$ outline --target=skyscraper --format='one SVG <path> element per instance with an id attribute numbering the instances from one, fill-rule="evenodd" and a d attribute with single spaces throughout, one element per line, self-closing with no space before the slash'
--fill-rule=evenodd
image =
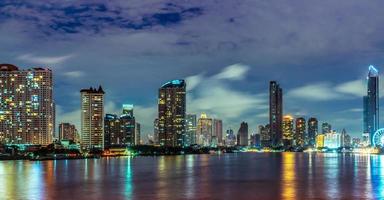
<path id="1" fill-rule="evenodd" d="M 306 122 L 304 118 L 301 117 L 296 119 L 295 130 L 295 142 L 296 146 L 300 147 L 304 147 L 305 143 L 305 140 Z"/>
<path id="2" fill-rule="evenodd" d="M 282 138 L 282 124 L 283 114 L 282 116 L 283 110 L 283 97 L 282 90 L 279 85 L 276 81 L 271 81 L 270 84 L 270 88 L 269 111 L 270 133 L 272 142 L 272 146 L 276 147 L 281 146 Z"/>
<path id="3" fill-rule="evenodd" d="M 294 129 L 293 121 L 293 117 L 289 115 L 285 115 L 283 119 L 282 129 L 283 131 L 283 141 L 284 147 L 289 148 L 287 147 L 292 147 L 293 143 L 294 136 L 294 132 L 293 127 Z"/>
<path id="4" fill-rule="evenodd" d="M 137 122 L 135 124 L 134 140 L 134 142 L 135 145 L 140 145 L 141 143 L 141 124 Z"/>
<path id="5" fill-rule="evenodd" d="M 306 132 L 308 132 L 307 136 L 308 134 L 307 142 L 309 146 L 313 147 L 315 146 L 315 142 L 316 136 L 318 133 L 318 120 L 315 118 L 310 118 L 308 121 L 308 131 Z"/>
<path id="6" fill-rule="evenodd" d="M 184 142 L 185 142 L 185 146 L 189 146 L 195 144 L 196 144 L 196 134 L 197 118 L 195 114 L 187 114 L 186 119 L 186 132 Z"/>
<path id="7" fill-rule="evenodd" d="M 122 142 L 121 130 L 120 125 L 120 120 L 117 115 L 111 114 L 106 114 L 104 121 L 104 148 L 109 148 L 114 145 L 121 144 Z"/>
<path id="8" fill-rule="evenodd" d="M 322 134 L 330 133 L 332 131 L 332 127 L 331 124 L 325 122 L 323 123 L 322 124 Z"/>
<path id="9" fill-rule="evenodd" d="M 155 119 L 153 125 L 154 123 L 154 137 L 153 137 L 154 139 L 154 143 L 155 145 L 159 145 L 159 131 L 158 124 L 158 120 L 157 118 Z"/>
<path id="10" fill-rule="evenodd" d="M 217 145 L 221 146 L 223 143 L 223 131 L 222 120 L 218 119 L 214 119 L 213 122 L 213 137 Z"/>
<path id="11" fill-rule="evenodd" d="M 234 131 L 232 129 L 228 129 L 226 132 L 226 142 L 225 140 L 226 146 L 232 147 L 230 146 L 235 146 L 236 144 L 236 136 L 234 135 Z"/>
<path id="12" fill-rule="evenodd" d="M 373 136 L 375 132 L 379 129 L 379 76 L 378 71 L 373 65 L 369 66 L 369 70 L 367 80 L 367 95 L 363 97 L 364 105 L 363 117 L 364 123 L 363 122 L 364 128 L 364 133 L 369 136 L 367 137 L 369 138 L 368 145 L 373 144 Z"/>
<path id="13" fill-rule="evenodd" d="M 212 124 L 212 118 L 208 118 L 208 116 L 204 113 L 203 112 L 198 120 L 196 134 L 197 140 L 197 144 L 204 146 L 211 146 L 212 138 L 212 133 L 213 129 Z"/>
<path id="14" fill-rule="evenodd" d="M 248 144 L 248 124 L 246 122 L 242 122 L 240 125 L 240 127 L 238 131 L 239 140 L 237 141 L 239 141 L 238 145 L 243 146 L 248 146 L 249 142 Z"/>
<path id="15" fill-rule="evenodd" d="M 87 89 L 83 89 L 80 91 L 81 95 L 81 148 L 85 150 L 96 149 L 104 149 L 104 117 L 103 119 L 104 111 L 104 91 L 100 85 L 98 89 L 92 88 Z"/>
<path id="16" fill-rule="evenodd" d="M 159 137 L 159 141 L 161 146 L 183 146 L 183 140 L 185 132 L 186 101 L 186 84 L 184 80 L 172 80 L 162 85 L 159 90 L 158 103 L 158 119 Z"/>
<path id="17" fill-rule="evenodd" d="M 265 126 L 261 125 L 258 128 L 259 132 L 261 139 L 260 137 L 261 143 L 261 147 L 271 147 L 271 140 L 269 132 L 270 132 L 270 128 L 269 124 Z"/>
<path id="18" fill-rule="evenodd" d="M 8 64 L 0 64 L 0 143 L 14 144 L 18 143 L 33 144 L 41 144 L 46 145 L 51 143 L 53 138 L 55 117 L 54 115 L 55 107 L 53 99 L 53 93 L 52 70 L 41 68 L 34 68 L 26 70 L 19 70 L 16 66 Z"/>
<path id="19" fill-rule="evenodd" d="M 70 140 L 74 141 L 76 140 L 77 130 L 75 127 L 75 125 L 68 123 L 63 123 L 59 124 L 59 140 Z"/>

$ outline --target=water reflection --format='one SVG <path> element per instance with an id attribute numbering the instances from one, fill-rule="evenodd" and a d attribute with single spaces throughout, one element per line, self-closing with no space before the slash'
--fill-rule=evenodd
<path id="1" fill-rule="evenodd" d="M 297 199 L 296 196 L 296 180 L 295 161 L 295 154 L 293 153 L 283 153 L 282 156 L 282 187 L 282 199 Z"/>

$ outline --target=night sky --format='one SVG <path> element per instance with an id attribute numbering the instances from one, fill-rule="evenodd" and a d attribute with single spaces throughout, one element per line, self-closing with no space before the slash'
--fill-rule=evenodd
<path id="1" fill-rule="evenodd" d="M 32 1 L 0 0 L 0 62 L 14 64 L 22 68 L 39 66 L 52 68 L 54 75 L 54 90 L 57 107 L 57 124 L 64 121 L 75 123 L 80 131 L 80 89 L 101 84 L 106 92 L 106 113 L 121 113 L 121 103 L 135 104 L 135 115 L 142 125 L 144 134 L 153 133 L 153 121 L 157 114 L 157 94 L 159 86 L 171 79 L 187 79 L 187 112 L 199 114 L 204 111 L 210 116 L 223 119 L 225 129 L 231 127 L 237 132 L 241 121 L 248 121 L 251 132 L 255 132 L 258 125 L 268 123 L 268 89 L 270 80 L 279 81 L 284 93 L 284 113 L 296 116 L 317 117 L 321 122 L 327 121 L 339 132 L 343 127 L 354 136 L 360 136 L 362 131 L 362 97 L 366 92 L 366 76 L 370 64 L 384 71 L 384 0 L 323 0 L 319 1 L 305 0 L 210 0 L 148 0 L 82 1 Z"/>

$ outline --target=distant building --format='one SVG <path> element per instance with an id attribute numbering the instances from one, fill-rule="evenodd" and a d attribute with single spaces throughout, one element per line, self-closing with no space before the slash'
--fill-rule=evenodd
<path id="1" fill-rule="evenodd" d="M 368 80 L 367 85 L 367 94 L 363 99 L 364 103 L 363 120 L 364 132 L 369 138 L 368 145 L 374 144 L 373 143 L 373 136 L 375 132 L 379 129 L 379 75 L 378 71 L 373 65 L 369 66 L 369 70 L 367 80 Z"/>
<path id="2" fill-rule="evenodd" d="M 162 85 L 159 90 L 158 103 L 158 118 L 159 138 L 159 142 L 161 146 L 167 146 L 180 147 L 184 145 L 183 142 L 185 131 L 186 104 L 186 84 L 184 80 L 172 80 Z"/>
<path id="3" fill-rule="evenodd" d="M 310 118 L 307 123 L 308 123 L 308 127 L 307 130 L 308 134 L 307 143 L 310 147 L 314 147 L 315 145 L 315 140 L 316 136 L 318 133 L 318 120 L 315 118 Z"/>
<path id="4" fill-rule="evenodd" d="M 196 139 L 197 120 L 197 118 L 195 114 L 187 114 L 186 117 L 186 132 L 185 136 L 184 143 L 185 146 L 189 146 L 195 144 L 197 144 Z"/>
<path id="5" fill-rule="evenodd" d="M 250 144 L 252 147 L 259 148 L 261 147 L 261 138 L 260 134 L 256 133 L 254 134 L 252 134 L 250 139 L 251 143 L 250 141 L 251 144 Z"/>
<path id="6" fill-rule="evenodd" d="M 52 72 L 50 69 L 40 68 L 33 68 L 25 70 L 19 70 L 16 66 L 9 64 L 0 64 L 0 144 L 39 144 L 46 145 L 52 143 L 55 126 L 55 107 L 53 99 L 53 89 Z"/>
<path id="7" fill-rule="evenodd" d="M 248 141 L 249 143 L 248 134 L 248 124 L 246 122 L 242 122 L 240 125 L 240 127 L 238 131 L 239 140 L 238 145 L 241 146 L 247 146 L 249 145 Z"/>
<path id="8" fill-rule="evenodd" d="M 269 113 L 269 120 L 270 128 L 271 142 L 273 147 L 281 146 L 282 140 L 282 131 L 283 109 L 283 95 L 282 90 L 279 85 L 276 81 L 272 81 L 270 82 L 270 86 Z"/>
<path id="9" fill-rule="evenodd" d="M 331 124 L 324 122 L 326 123 L 322 123 L 322 134 L 324 134 L 328 133 L 332 131 L 332 127 Z"/>
<path id="10" fill-rule="evenodd" d="M 154 137 L 153 135 L 154 144 L 157 145 L 159 144 L 159 129 L 158 125 L 158 121 L 157 117 L 154 121 Z"/>
<path id="11" fill-rule="evenodd" d="M 306 128 L 306 122 L 304 118 L 301 117 L 296 119 L 295 134 L 295 142 L 296 146 L 300 147 L 304 147 L 305 145 L 305 138 L 306 132 L 305 134 Z"/>
<path id="12" fill-rule="evenodd" d="M 316 136 L 315 143 L 316 148 L 324 148 L 325 146 L 324 141 L 325 143 L 324 139 L 325 141 L 325 134 L 319 134 L 317 135 Z"/>
<path id="13" fill-rule="evenodd" d="M 92 87 L 88 89 L 83 89 L 80 91 L 81 95 L 81 148 L 86 150 L 95 149 L 104 149 L 104 121 L 103 117 L 104 113 L 104 92 L 101 86 L 97 89 L 93 88 Z"/>
<path id="14" fill-rule="evenodd" d="M 352 147 L 360 147 L 361 145 L 361 139 L 359 138 L 352 138 Z"/>
<path id="15" fill-rule="evenodd" d="M 325 134 L 324 141 L 324 147 L 331 148 L 331 149 L 335 149 L 341 147 L 341 134 L 338 133 L 334 131 L 332 131 L 330 132 Z"/>
<path id="16" fill-rule="evenodd" d="M 137 145 L 140 145 L 141 143 L 141 127 L 140 123 L 136 122 L 135 125 L 135 137 L 134 135 L 135 139 L 134 138 L 135 143 L 133 144 Z"/>
<path id="17" fill-rule="evenodd" d="M 77 129 L 76 130 L 75 125 L 68 123 L 62 123 L 60 124 L 59 125 L 59 140 L 69 140 L 76 141 Z"/>
<path id="18" fill-rule="evenodd" d="M 123 139 L 124 141 L 121 131 L 120 124 L 120 120 L 118 116 L 113 114 L 106 114 L 104 121 L 104 147 L 107 148 L 111 147 L 112 145 L 119 144 L 123 143 Z"/>
<path id="19" fill-rule="evenodd" d="M 220 146 L 224 145 L 223 144 L 223 127 L 222 120 L 218 119 L 213 119 L 213 141 L 216 141 L 213 143 L 215 143 Z"/>
<path id="20" fill-rule="evenodd" d="M 212 138 L 212 133 L 213 129 L 212 124 L 212 119 L 207 117 L 208 116 L 204 113 L 203 112 L 198 120 L 198 121 L 196 133 L 197 137 L 197 144 L 201 145 L 202 146 L 211 146 Z"/>
<path id="21" fill-rule="evenodd" d="M 228 129 L 226 132 L 226 146 L 231 147 L 236 145 L 236 137 L 233 130 L 232 129 Z"/>
<path id="22" fill-rule="evenodd" d="M 261 147 L 271 147 L 271 143 L 270 130 L 270 126 L 268 125 L 264 126 L 260 125 L 258 128 L 261 139 Z"/>
<path id="23" fill-rule="evenodd" d="M 287 148 L 292 147 L 293 143 L 294 130 L 292 129 L 294 128 L 293 121 L 293 117 L 289 115 L 285 115 L 283 119 L 282 130 L 283 128 L 283 143 L 285 148 Z"/>
<path id="24" fill-rule="evenodd" d="M 346 129 L 343 129 L 341 133 L 341 147 L 351 147 L 351 138 L 347 133 Z"/>

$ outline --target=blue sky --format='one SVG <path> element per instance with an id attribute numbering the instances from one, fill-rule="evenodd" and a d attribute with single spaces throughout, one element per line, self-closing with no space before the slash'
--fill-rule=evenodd
<path id="1" fill-rule="evenodd" d="M 106 92 L 106 112 L 119 114 L 122 103 L 131 103 L 135 105 L 135 113 L 143 128 L 143 133 L 153 133 L 153 120 L 156 116 L 157 88 L 170 79 L 183 78 L 187 80 L 188 90 L 187 110 L 191 113 L 205 112 L 211 116 L 223 119 L 225 128 L 231 127 L 237 131 L 241 121 L 247 121 L 253 133 L 258 125 L 268 123 L 268 84 L 270 80 L 277 80 L 284 89 L 284 112 L 295 116 L 316 117 L 322 122 L 327 120 L 338 132 L 343 128 L 355 136 L 360 135 L 362 123 L 362 97 L 365 93 L 365 79 L 369 65 L 374 65 L 382 71 L 384 53 L 384 16 L 382 12 L 384 2 L 379 0 L 366 1 L 352 0 L 324 1 L 298 0 L 287 1 L 279 0 L 266 1 L 260 0 L 196 0 L 192 1 L 178 0 L 160 0 L 144 1 L 140 0 L 94 1 L 15 1 L 1 0 L 0 5 L 0 47 L 1 62 L 15 64 L 21 67 L 46 66 L 54 70 L 55 96 L 57 107 L 57 122 L 66 121 L 79 125 L 80 89 L 102 84 Z"/>

